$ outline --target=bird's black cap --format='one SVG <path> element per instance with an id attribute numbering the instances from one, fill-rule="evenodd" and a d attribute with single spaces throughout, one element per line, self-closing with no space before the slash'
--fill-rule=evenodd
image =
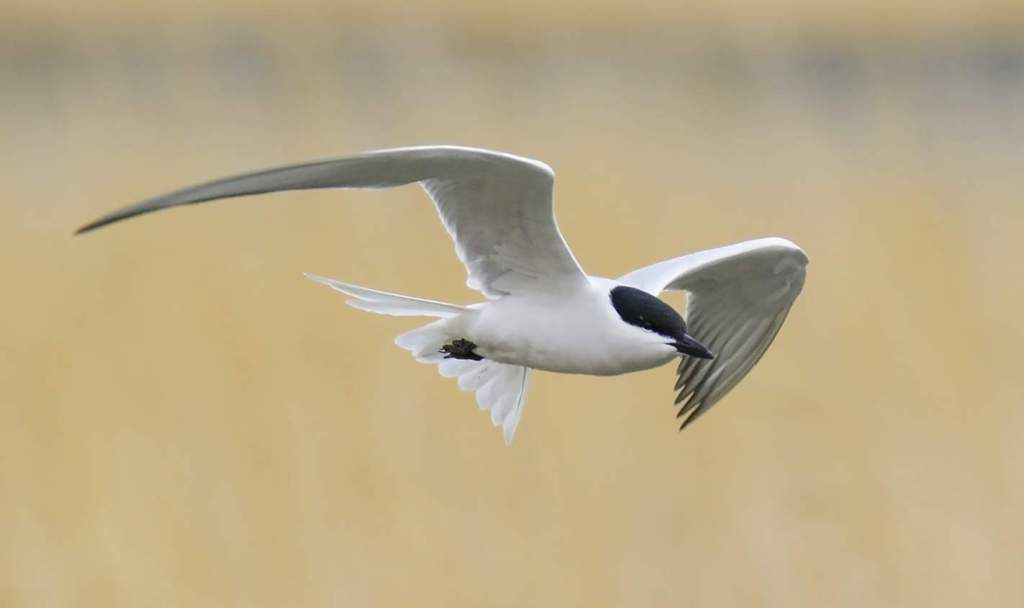
<path id="1" fill-rule="evenodd" d="M 610 293 L 611 302 L 613 307 L 624 322 L 646 330 L 654 332 L 668 339 L 673 346 L 681 353 L 702 358 L 713 358 L 711 351 L 687 333 L 687 326 L 682 317 L 670 306 L 653 295 L 636 288 L 621 285 L 613 288 Z"/>

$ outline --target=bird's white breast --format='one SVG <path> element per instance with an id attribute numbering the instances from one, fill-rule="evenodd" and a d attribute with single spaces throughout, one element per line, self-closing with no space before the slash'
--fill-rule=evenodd
<path id="1" fill-rule="evenodd" d="M 625 323 L 618 316 L 610 302 L 609 291 L 616 283 L 610 280 L 591 277 L 588 286 L 567 294 L 552 295 L 546 294 L 514 295 L 479 305 L 457 322 L 461 327 L 451 329 L 463 333 L 477 345 L 476 352 L 487 359 L 556 372 L 602 375 L 615 375 L 659 366 L 675 358 L 677 353 L 664 338 Z"/>

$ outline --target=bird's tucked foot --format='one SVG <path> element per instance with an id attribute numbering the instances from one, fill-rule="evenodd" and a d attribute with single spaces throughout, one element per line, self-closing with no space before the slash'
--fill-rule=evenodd
<path id="1" fill-rule="evenodd" d="M 442 346 L 438 351 L 445 354 L 444 359 L 482 360 L 484 358 L 474 352 L 477 345 L 467 339 L 458 338 L 449 343 Z"/>

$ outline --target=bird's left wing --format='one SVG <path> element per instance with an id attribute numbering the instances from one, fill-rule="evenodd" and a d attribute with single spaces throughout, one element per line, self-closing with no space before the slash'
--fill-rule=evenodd
<path id="1" fill-rule="evenodd" d="M 690 414 L 679 428 L 684 428 L 708 410 L 741 380 L 759 360 L 774 339 L 803 285 L 808 258 L 802 250 L 790 241 L 779 238 L 764 238 L 740 243 L 664 261 L 629 273 L 619 278 L 620 282 L 657 295 L 663 290 L 678 290 L 688 293 L 686 316 L 688 332 L 713 351 L 714 359 L 683 357 L 678 367 L 676 404 L 682 404 L 677 418 Z"/>
<path id="2" fill-rule="evenodd" d="M 455 242 L 457 254 L 468 270 L 468 284 L 491 298 L 519 291 L 564 291 L 585 283 L 586 278 L 558 230 L 552 209 L 553 171 L 542 162 L 494 151 L 456 146 L 424 146 L 374 151 L 354 156 L 276 168 L 212 181 L 158 196 L 113 212 L 81 228 L 79 233 L 154 211 L 220 199 L 280 191 L 331 188 L 387 188 L 419 182 L 433 199 L 444 225 Z"/>

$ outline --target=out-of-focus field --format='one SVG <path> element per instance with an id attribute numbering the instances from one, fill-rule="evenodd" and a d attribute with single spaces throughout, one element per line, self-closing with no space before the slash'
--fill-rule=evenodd
<path id="1" fill-rule="evenodd" d="M 134 4 L 110 0 L 86 5 L 32 1 L 0 4 L 0 544 L 0 606 L 1021 606 L 1024 597 L 1024 393 L 1019 368 L 1024 304 L 1024 11 L 1018 3 L 866 2 L 853 8 L 796 2 L 695 9 L 674 3 L 596 3 L 546 12 L 547 1 L 485 8 L 475 2 L 350 6 L 336 2 Z M 429 203 L 419 190 L 283 194 L 169 212 L 72 239 L 73 228 L 116 206 L 204 179 L 265 166 L 380 147 L 461 142 L 543 158 L 557 171 L 556 206 L 561 226 L 585 270 L 608 277 L 682 252 L 767 235 L 784 235 L 804 246 L 812 261 L 805 290 L 767 357 L 725 401 L 683 434 L 676 432 L 670 367 L 612 379 L 535 374 L 522 426 L 511 449 L 465 393 L 391 344 L 394 336 L 420 321 L 366 315 L 300 275 L 309 270 L 367 286 L 458 302 L 476 301 Z"/>

